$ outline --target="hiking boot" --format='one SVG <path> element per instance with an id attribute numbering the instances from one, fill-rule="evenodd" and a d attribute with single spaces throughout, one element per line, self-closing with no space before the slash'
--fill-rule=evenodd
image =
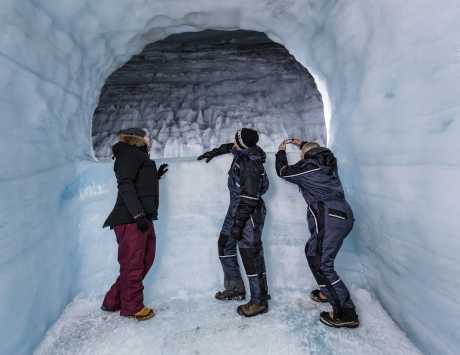
<path id="1" fill-rule="evenodd" d="M 336 317 L 333 312 L 321 312 L 320 317 L 320 321 L 324 324 L 331 327 L 339 328 L 343 327 L 350 328 L 357 328 L 360 323 L 357 315 L 354 309 L 343 309 L 341 317 Z"/>
<path id="2" fill-rule="evenodd" d="M 153 309 L 147 307 L 143 307 L 140 311 L 134 314 L 133 317 L 137 319 L 138 321 L 142 321 L 147 320 L 154 317 L 155 315 Z"/>
<path id="3" fill-rule="evenodd" d="M 229 301 L 233 300 L 240 301 L 245 299 L 245 293 L 244 291 L 232 290 L 222 290 L 224 291 L 220 291 L 215 294 L 215 298 L 222 301 Z"/>
<path id="4" fill-rule="evenodd" d="M 237 309 L 238 314 L 242 316 L 248 317 L 252 317 L 261 314 L 268 312 L 269 308 L 267 302 L 260 304 L 249 302 L 249 303 L 242 305 L 240 305 Z"/>
<path id="5" fill-rule="evenodd" d="M 318 289 L 314 290 L 310 293 L 310 298 L 314 301 L 320 303 L 327 303 L 328 301 L 327 297 Z"/>

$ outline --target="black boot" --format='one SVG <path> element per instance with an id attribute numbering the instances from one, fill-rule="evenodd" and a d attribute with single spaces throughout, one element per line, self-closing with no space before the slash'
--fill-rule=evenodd
<path id="1" fill-rule="evenodd" d="M 246 292 L 233 289 L 231 290 L 227 290 L 219 291 L 215 294 L 215 298 L 222 301 L 228 301 L 235 300 L 239 301 L 245 299 L 245 293 Z"/>
<path id="2" fill-rule="evenodd" d="M 242 305 L 237 308 L 237 313 L 242 316 L 251 317 L 268 312 L 269 308 L 268 303 L 269 296 L 267 292 L 267 286 L 266 277 L 260 274 L 258 275 L 253 275 L 249 277 L 249 282 L 251 294 L 251 300 L 246 304 Z"/>
<path id="3" fill-rule="evenodd" d="M 318 289 L 314 290 L 310 293 L 310 298 L 314 301 L 320 303 L 327 303 L 328 301 L 327 297 Z"/>
<path id="4" fill-rule="evenodd" d="M 334 312 L 321 312 L 320 317 L 320 321 L 324 324 L 331 327 L 339 328 L 343 327 L 350 328 L 356 328 L 360 325 L 357 313 L 354 309 L 342 309 L 340 317 L 335 315 Z"/>
<path id="5" fill-rule="evenodd" d="M 264 302 L 260 304 L 251 301 L 246 304 L 242 305 L 240 305 L 237 309 L 237 313 L 242 316 L 248 317 L 252 317 L 261 314 L 268 312 L 269 308 L 268 306 L 268 302 Z"/>

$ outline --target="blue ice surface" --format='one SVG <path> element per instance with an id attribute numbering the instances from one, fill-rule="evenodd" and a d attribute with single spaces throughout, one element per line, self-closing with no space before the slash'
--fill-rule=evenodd
<path id="1" fill-rule="evenodd" d="M 76 256 L 78 237 L 78 225 L 79 209 L 69 210 L 63 207 L 62 195 L 66 185 L 76 172 L 74 164 L 70 164 L 22 178 L 17 178 L 2 182 L 2 203 L 0 207 L 0 286 L 0 317 L 2 328 L 0 335 L 0 354 L 30 354 L 33 349 L 60 314 L 69 301 L 74 297 L 74 278 L 78 269 L 78 260 Z"/>

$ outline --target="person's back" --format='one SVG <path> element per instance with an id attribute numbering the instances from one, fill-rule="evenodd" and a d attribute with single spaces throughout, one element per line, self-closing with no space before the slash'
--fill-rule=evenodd
<path id="1" fill-rule="evenodd" d="M 113 228 L 116 225 L 134 223 L 135 221 L 133 216 L 144 213 L 149 220 L 157 220 L 159 201 L 159 185 L 156 165 L 149 157 L 145 146 L 137 146 L 124 141 L 120 141 L 114 145 L 112 149 L 114 158 L 114 170 L 117 180 L 118 190 L 117 199 L 113 210 L 104 224 L 104 227 L 109 226 Z"/>
<path id="2" fill-rule="evenodd" d="M 114 207 L 104 223 L 104 227 L 109 227 L 114 230 L 118 245 L 118 259 L 120 266 L 120 275 L 105 296 L 101 309 L 110 312 L 120 312 L 121 316 L 134 317 L 139 320 L 145 320 L 154 316 L 154 310 L 144 306 L 143 299 L 143 281 L 154 261 L 156 249 L 156 239 L 153 220 L 157 219 L 157 213 L 159 202 L 159 187 L 158 181 L 167 170 L 167 164 L 162 164 L 157 172 L 156 163 L 148 155 L 149 139 L 146 130 L 137 128 L 130 128 L 119 133 L 119 141 L 112 148 L 115 161 L 114 168 L 118 189 L 117 199 Z"/>
<path id="3" fill-rule="evenodd" d="M 235 210 L 239 206 L 240 198 L 252 200 L 259 199 L 268 189 L 269 185 L 268 178 L 265 171 L 264 164 L 266 160 L 266 154 L 258 145 L 247 149 L 234 152 L 234 158 L 228 173 L 228 186 L 230 193 L 230 198 L 231 208 Z M 245 182 L 252 184 L 256 182 L 258 186 L 251 186 Z M 241 190 L 245 188 L 250 189 L 250 191 Z"/>
<path id="4" fill-rule="evenodd" d="M 330 302 L 333 308 L 333 313 L 322 312 L 320 319 L 326 325 L 337 327 L 357 327 L 359 323 L 355 308 L 347 288 L 334 269 L 334 260 L 341 247 L 344 240 L 353 227 L 354 218 L 351 208 L 346 200 L 338 172 L 336 159 L 331 151 L 315 143 L 303 142 L 296 138 L 291 142 L 301 149 L 300 162 L 289 166 L 286 154 L 286 142 L 282 143 L 276 156 L 276 169 L 278 176 L 298 186 L 308 206 L 307 218 L 311 236 L 306 245 L 305 250 L 308 263 L 320 289 L 312 292 L 311 297 L 315 302 Z"/>
<path id="5" fill-rule="evenodd" d="M 268 312 L 268 289 L 263 251 L 262 234 L 266 214 L 266 210 L 262 195 L 268 190 L 269 184 L 264 165 L 266 157 L 265 153 L 257 144 L 259 137 L 255 130 L 244 128 L 236 132 L 234 144 L 224 144 L 219 147 L 201 155 L 198 160 L 204 159 L 208 162 L 219 155 L 232 153 L 234 157 L 228 173 L 228 185 L 230 196 L 230 203 L 219 237 L 218 244 L 219 256 L 224 274 L 224 290 L 217 292 L 215 296 L 218 300 L 227 301 L 244 299 L 246 295 L 245 287 L 241 275 L 237 257 L 237 244 L 248 277 L 251 294 L 249 303 L 239 306 L 237 310 L 238 314 L 248 317 Z"/>

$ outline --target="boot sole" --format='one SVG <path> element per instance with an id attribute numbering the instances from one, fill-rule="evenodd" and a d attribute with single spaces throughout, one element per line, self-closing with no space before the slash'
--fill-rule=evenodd
<path id="1" fill-rule="evenodd" d="M 267 313 L 269 311 L 269 307 L 267 306 L 263 311 L 253 314 L 249 315 L 245 314 L 240 308 L 237 309 L 237 313 L 241 316 L 243 316 L 247 318 L 253 317 L 262 314 Z"/>
<path id="2" fill-rule="evenodd" d="M 325 325 L 330 327 L 339 328 L 348 328 L 352 329 L 354 328 L 358 328 L 360 324 L 359 321 L 350 322 L 334 323 L 328 321 L 320 317 L 320 321 Z"/>
<path id="3" fill-rule="evenodd" d="M 214 298 L 220 301 L 241 301 L 246 299 L 246 297 L 244 296 L 238 296 L 236 297 L 232 297 L 220 298 L 216 297 Z"/>

